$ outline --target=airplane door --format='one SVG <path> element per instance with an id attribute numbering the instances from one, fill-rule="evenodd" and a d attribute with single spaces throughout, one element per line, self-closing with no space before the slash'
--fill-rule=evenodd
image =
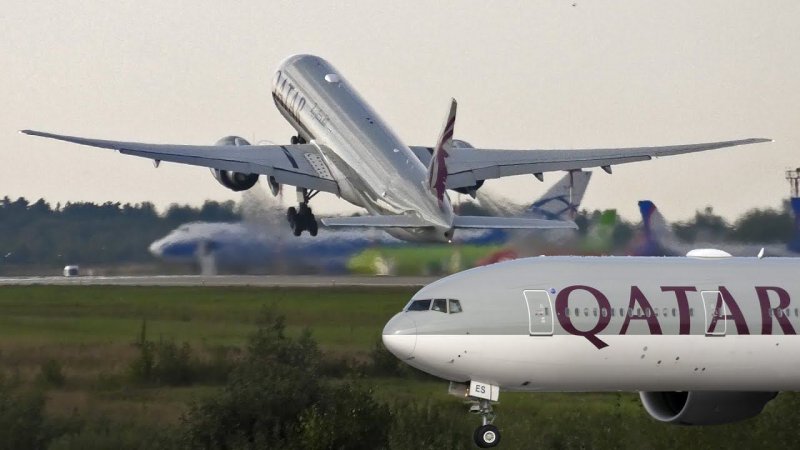
<path id="1" fill-rule="evenodd" d="M 703 301 L 705 316 L 705 336 L 723 336 L 726 334 L 727 316 L 727 311 L 726 306 L 719 291 L 702 291 L 701 294 Z"/>
<path id="2" fill-rule="evenodd" d="M 533 336 L 549 336 L 553 334 L 554 327 L 552 301 L 546 291 L 540 290 L 525 290 L 524 295 L 528 312 L 529 322 L 529 334 Z"/>

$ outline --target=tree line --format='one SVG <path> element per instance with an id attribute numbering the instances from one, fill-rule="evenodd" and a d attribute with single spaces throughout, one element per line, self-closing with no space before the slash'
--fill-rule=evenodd
<path id="1" fill-rule="evenodd" d="M 154 261 L 148 250 L 148 245 L 183 223 L 195 221 L 241 221 L 241 215 L 234 201 L 219 202 L 207 200 L 201 207 L 173 204 L 163 214 L 159 214 L 152 203 L 128 204 L 109 202 L 98 204 L 87 202 L 70 202 L 53 206 L 42 199 L 32 203 L 21 197 L 15 200 L 5 197 L 0 202 L 0 264 L 24 265 L 29 264 L 44 265 L 131 263 Z"/>
<path id="2" fill-rule="evenodd" d="M 220 202 L 206 201 L 201 207 L 173 204 L 160 215 L 151 202 L 136 204 L 109 202 L 98 204 L 87 202 L 70 202 L 53 206 L 41 198 L 33 203 L 22 197 L 15 200 L 5 197 L 0 202 L 0 271 L 3 265 L 26 265 L 59 266 L 69 264 L 110 264 L 155 262 L 148 250 L 148 245 L 180 225 L 191 221 L 232 222 L 242 220 L 241 208 L 233 201 Z M 734 243 L 771 242 L 790 242 L 795 232 L 795 222 L 789 203 L 785 202 L 782 208 L 751 209 L 731 222 L 716 214 L 710 206 L 696 213 L 692 219 L 669 225 L 678 237 L 688 242 L 709 240 Z M 616 248 L 624 247 L 635 235 L 640 223 L 617 219 L 612 235 L 613 243 Z M 603 210 L 582 210 L 575 219 L 583 234 L 600 220 Z M 469 214 L 481 214 L 480 206 L 472 206 Z"/>

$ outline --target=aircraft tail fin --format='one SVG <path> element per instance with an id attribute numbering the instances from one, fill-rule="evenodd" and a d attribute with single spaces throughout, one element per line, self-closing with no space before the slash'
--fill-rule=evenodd
<path id="1" fill-rule="evenodd" d="M 450 107 L 447 116 L 433 152 L 428 169 L 428 175 L 429 187 L 436 197 L 441 205 L 443 202 L 446 189 L 447 172 L 446 160 L 452 147 L 453 138 L 457 107 L 457 103 L 455 99 L 451 99 Z"/>
<path id="2" fill-rule="evenodd" d="M 792 210 L 794 215 L 794 235 L 792 239 L 788 245 L 789 250 L 796 252 L 800 252 L 800 197 L 792 197 L 790 201 Z"/>
<path id="3" fill-rule="evenodd" d="M 572 171 L 567 174 L 526 210 L 527 214 L 532 217 L 554 220 L 570 220 L 575 218 L 591 177 L 591 172 L 585 171 Z"/>
<path id="4" fill-rule="evenodd" d="M 648 200 L 641 200 L 638 204 L 642 218 L 642 227 L 634 241 L 634 245 L 629 253 L 636 256 L 670 256 L 674 254 L 666 248 L 666 241 L 673 241 L 669 227 L 666 221 L 652 201 Z"/>

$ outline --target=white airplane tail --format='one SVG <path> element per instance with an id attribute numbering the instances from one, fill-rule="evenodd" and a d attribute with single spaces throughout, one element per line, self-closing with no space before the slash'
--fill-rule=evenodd
<path id="1" fill-rule="evenodd" d="M 571 171 L 555 184 L 538 200 L 531 205 L 526 211 L 529 216 L 538 218 L 554 220 L 570 220 L 575 218 L 585 193 L 591 177 L 591 172 L 583 171 Z"/>

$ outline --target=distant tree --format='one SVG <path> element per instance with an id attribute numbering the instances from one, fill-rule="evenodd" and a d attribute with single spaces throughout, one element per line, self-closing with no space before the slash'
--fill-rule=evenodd
<path id="1" fill-rule="evenodd" d="M 707 206 L 703 212 L 697 211 L 693 219 L 686 222 L 680 222 L 672 225 L 673 230 L 678 237 L 683 240 L 689 242 L 693 242 L 699 240 L 719 240 L 727 238 L 729 226 L 725 219 L 718 215 L 714 214 L 712 206 Z"/>
<path id="2" fill-rule="evenodd" d="M 793 234 L 794 222 L 792 217 L 787 211 L 779 211 L 772 209 L 752 209 L 746 213 L 735 222 L 733 229 L 730 234 L 732 240 L 744 242 L 787 242 L 791 239 Z"/>

